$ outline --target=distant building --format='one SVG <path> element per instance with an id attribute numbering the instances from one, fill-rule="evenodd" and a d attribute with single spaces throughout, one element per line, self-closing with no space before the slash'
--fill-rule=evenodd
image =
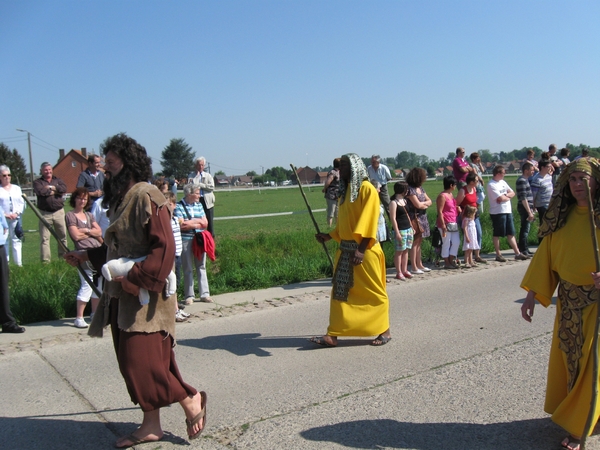
<path id="1" fill-rule="evenodd" d="M 302 168 L 297 169 L 298 177 L 301 184 L 320 184 L 325 181 L 321 181 L 321 177 L 318 172 L 311 168 L 307 166 Z M 298 180 L 296 178 L 295 174 L 291 174 L 291 180 L 293 184 L 298 184 Z M 325 177 L 326 179 L 326 172 Z"/>
<path id="2" fill-rule="evenodd" d="M 505 168 L 507 173 L 520 173 L 521 162 L 519 161 L 512 161 L 504 165 Z"/>
<path id="3" fill-rule="evenodd" d="M 220 175 L 214 177 L 215 186 L 222 187 L 226 187 L 230 186 L 230 178 L 226 176 Z"/>
<path id="4" fill-rule="evenodd" d="M 238 176 L 232 176 L 230 180 L 230 183 L 235 186 L 251 186 L 253 183 L 253 177 L 251 176 L 245 175 L 242 175 Z"/>

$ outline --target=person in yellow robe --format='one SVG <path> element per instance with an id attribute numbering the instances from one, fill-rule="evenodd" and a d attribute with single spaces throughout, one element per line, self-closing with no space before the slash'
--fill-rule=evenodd
<path id="1" fill-rule="evenodd" d="M 582 158 L 572 163 L 564 169 L 558 180 L 555 192 L 539 231 L 539 236 L 543 239 L 529 266 L 520 286 L 528 292 L 521 310 L 523 319 L 531 323 L 536 300 L 546 307 L 550 305 L 553 294 L 558 285 L 558 299 L 549 361 L 546 396 L 544 410 L 551 415 L 554 422 L 570 433 L 560 444 L 567 449 L 578 450 L 590 408 L 593 384 L 593 360 L 592 342 L 600 292 L 600 273 L 596 273 L 594 250 L 592 243 L 587 194 L 584 182 L 588 182 L 592 196 L 596 227 L 600 227 L 600 166 L 596 160 Z M 600 409 L 597 405 L 593 417 L 592 430 L 597 422 Z M 596 235 L 600 241 L 600 231 L 596 228 Z"/>
<path id="2" fill-rule="evenodd" d="M 341 245 L 336 255 L 330 309 L 330 323 L 325 336 L 310 338 L 317 344 L 330 347 L 336 346 L 338 336 L 377 336 L 371 343 L 376 346 L 385 345 L 391 338 L 389 327 L 389 301 L 386 290 L 386 277 L 385 258 L 381 247 L 376 238 L 380 208 L 380 201 L 377 191 L 369 181 L 367 169 L 359 156 L 355 154 L 348 154 L 341 157 L 338 220 L 336 227 L 330 234 L 320 233 L 315 236 L 320 243 L 333 239 Z"/>

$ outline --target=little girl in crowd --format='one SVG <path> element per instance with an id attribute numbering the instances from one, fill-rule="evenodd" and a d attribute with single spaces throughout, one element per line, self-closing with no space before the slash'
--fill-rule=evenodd
<path id="1" fill-rule="evenodd" d="M 465 263 L 465 268 L 473 267 L 477 265 L 473 260 L 473 250 L 477 250 L 480 248 L 478 244 L 475 221 L 474 221 L 477 209 L 473 206 L 466 206 L 463 215 L 462 226 L 464 237 L 463 247 Z"/>
<path id="2" fill-rule="evenodd" d="M 385 208 L 380 202 L 380 212 L 378 220 L 377 237 L 376 235 L 377 241 L 381 243 L 387 240 L 387 229 L 384 216 Z M 382 186 L 377 180 L 371 179 L 370 181 L 373 185 L 379 194 Z"/>
<path id="3" fill-rule="evenodd" d="M 407 269 L 408 259 L 408 252 L 412 247 L 414 234 L 406 208 L 406 203 L 405 196 L 408 190 L 408 186 L 406 183 L 398 182 L 394 184 L 394 194 L 390 203 L 389 210 L 394 235 L 395 249 L 394 262 L 397 274 L 395 278 L 404 281 L 408 278 L 414 277 Z"/>
<path id="4" fill-rule="evenodd" d="M 179 286 L 181 263 L 182 244 L 179 219 L 172 214 L 171 215 L 171 224 L 175 242 L 175 264 L 176 284 L 176 288 Z M 175 316 L 176 318 L 176 322 L 182 322 L 187 320 L 190 316 L 190 314 L 184 312 L 180 307 L 179 302 L 177 302 L 177 307 Z M 172 208 L 174 212 L 177 201 L 177 195 L 170 191 L 165 193 L 165 196 L 169 202 Z"/>

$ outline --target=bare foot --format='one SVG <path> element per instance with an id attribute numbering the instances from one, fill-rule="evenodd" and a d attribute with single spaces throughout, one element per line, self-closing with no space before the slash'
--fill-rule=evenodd
<path id="1" fill-rule="evenodd" d="M 561 443 L 562 447 L 566 448 L 568 450 L 579 450 L 581 446 L 580 445 L 580 439 L 576 438 L 571 435 L 568 435 Z"/>
<path id="2" fill-rule="evenodd" d="M 205 428 L 206 418 L 206 409 L 207 397 L 206 392 L 202 391 L 197 393 L 192 397 L 188 397 L 180 403 L 184 409 L 186 417 L 186 423 L 188 436 L 191 440 L 197 438 Z"/>
<path id="3" fill-rule="evenodd" d="M 127 448 L 144 443 L 149 442 L 156 442 L 161 440 L 163 436 L 162 430 L 159 434 L 150 433 L 144 435 L 140 427 L 134 432 L 129 435 L 121 437 L 116 441 L 115 446 L 117 448 Z M 145 437 L 138 437 L 143 435 Z"/>
<path id="4" fill-rule="evenodd" d="M 327 347 L 333 347 L 337 346 L 337 336 L 333 336 L 325 335 L 321 337 L 313 337 L 308 340 L 319 345 Z"/>
<path id="5" fill-rule="evenodd" d="M 379 335 L 372 341 L 371 345 L 376 346 L 381 346 L 386 344 L 391 340 L 391 336 L 390 329 L 389 329 Z"/>

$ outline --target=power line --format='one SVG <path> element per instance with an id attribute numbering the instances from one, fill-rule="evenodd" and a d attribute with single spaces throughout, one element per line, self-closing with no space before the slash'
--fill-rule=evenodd
<path id="1" fill-rule="evenodd" d="M 44 143 L 53 147 L 58 150 L 59 150 L 59 147 L 56 146 L 43 140 L 40 138 L 32 134 L 31 135 L 31 136 L 40 141 L 44 142 Z M 38 145 L 40 145 L 39 143 Z"/>
<path id="2" fill-rule="evenodd" d="M 16 136 L 14 137 L 0 137 L 0 141 L 7 142 L 13 142 L 26 141 L 27 139 L 26 137 L 20 136 Z"/>

